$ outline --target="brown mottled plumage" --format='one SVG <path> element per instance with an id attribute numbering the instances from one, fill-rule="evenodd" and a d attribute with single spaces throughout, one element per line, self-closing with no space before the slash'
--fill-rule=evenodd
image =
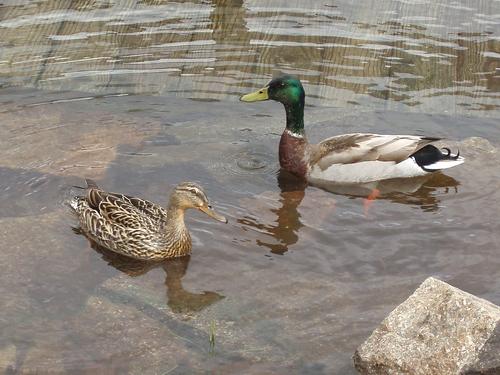
<path id="1" fill-rule="evenodd" d="M 227 222 L 225 218 L 212 210 L 208 203 L 208 199 L 200 186 L 190 182 L 185 182 L 178 185 L 171 194 L 167 209 L 146 200 L 121 194 L 106 192 L 98 188 L 92 180 L 86 180 L 87 184 L 86 195 L 74 197 L 70 204 L 77 214 L 81 229 L 85 235 L 98 244 L 117 253 L 134 258 L 144 260 L 157 260 L 188 255 L 191 251 L 191 238 L 184 222 L 184 210 L 191 208 L 197 208 L 216 220 Z"/>

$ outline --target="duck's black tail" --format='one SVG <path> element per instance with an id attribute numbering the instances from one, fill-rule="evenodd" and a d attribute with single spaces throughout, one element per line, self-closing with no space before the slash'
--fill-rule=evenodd
<path id="1" fill-rule="evenodd" d="M 442 151 L 436 147 L 432 145 L 426 145 L 411 156 L 420 167 L 427 172 L 431 172 L 444 169 L 450 168 L 463 163 L 464 162 L 464 158 L 460 156 L 459 150 L 456 154 L 452 154 L 450 148 L 443 148 Z"/>

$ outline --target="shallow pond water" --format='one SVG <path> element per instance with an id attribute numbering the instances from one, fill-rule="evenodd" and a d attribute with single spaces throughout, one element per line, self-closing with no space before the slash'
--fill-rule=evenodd
<path id="1" fill-rule="evenodd" d="M 0 369 L 21 373 L 80 373 L 355 374 L 350 356 L 378 323 L 428 276 L 435 276 L 495 303 L 500 304 L 499 164 L 500 1 L 433 1 L 321 2 L 253 1 L 174 2 L 162 1 L 4 1 L 0 5 L 0 252 L 2 299 L 0 306 Z M 446 143 L 466 157 L 466 164 L 423 180 L 390 181 L 379 186 L 382 195 L 367 208 L 364 199 L 370 191 L 362 187 L 306 186 L 278 170 L 277 146 L 284 122 L 284 112 L 278 103 L 245 104 L 238 102 L 239 95 L 261 86 L 280 71 L 299 75 L 307 91 L 306 130 L 311 141 L 350 131 L 420 134 L 447 137 Z M 186 217 L 194 240 L 192 257 L 158 264 L 140 264 L 93 248 L 74 228 L 76 223 L 65 203 L 85 177 L 96 179 L 103 188 L 165 202 L 174 184 L 189 179 L 202 183 L 213 205 L 229 219 L 227 226 L 192 211 Z"/>

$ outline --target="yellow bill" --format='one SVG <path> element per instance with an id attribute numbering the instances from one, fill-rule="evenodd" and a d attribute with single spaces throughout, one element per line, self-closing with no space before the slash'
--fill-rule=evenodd
<path id="1" fill-rule="evenodd" d="M 265 87 L 257 91 L 247 94 L 240 97 L 240 101 L 249 102 L 262 101 L 267 100 L 269 99 L 268 92 L 268 87 Z"/>

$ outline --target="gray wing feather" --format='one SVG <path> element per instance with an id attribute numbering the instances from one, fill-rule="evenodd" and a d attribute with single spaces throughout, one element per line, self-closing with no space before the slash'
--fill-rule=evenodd
<path id="1" fill-rule="evenodd" d="M 366 161 L 382 161 L 398 163 L 406 159 L 414 153 L 426 145 L 439 139 L 433 138 L 415 136 L 397 135 L 383 135 L 356 133 L 342 135 L 329 138 L 323 141 L 314 147 L 312 151 L 311 164 L 317 164 L 323 171 L 334 164 L 349 164 Z"/>

